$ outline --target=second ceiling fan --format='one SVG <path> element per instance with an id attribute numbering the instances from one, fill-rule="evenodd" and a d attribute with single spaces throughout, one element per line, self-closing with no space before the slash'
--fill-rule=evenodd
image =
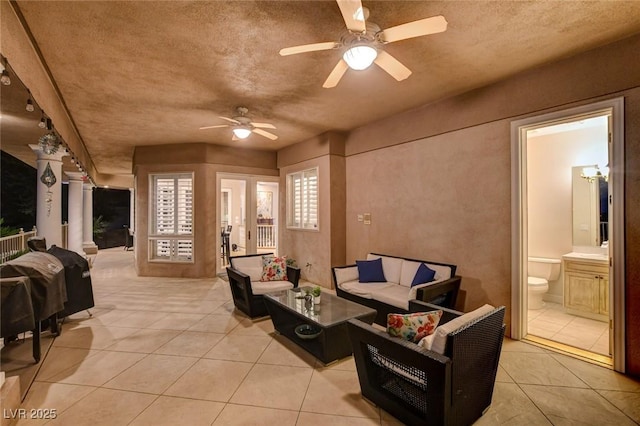
<path id="1" fill-rule="evenodd" d="M 237 115 L 232 118 L 221 116 L 218 117 L 227 121 L 231 124 L 225 124 L 201 127 L 200 130 L 229 127 L 232 129 L 233 135 L 232 140 L 246 139 L 252 132 L 272 140 L 278 139 L 278 136 L 262 129 L 277 129 L 274 125 L 267 123 L 260 123 L 251 121 L 250 117 L 247 116 L 248 110 L 246 107 L 236 107 Z"/>
<path id="2" fill-rule="evenodd" d="M 281 49 L 279 53 L 283 56 L 307 52 L 337 49 L 344 49 L 343 57 L 334 68 L 324 83 L 323 88 L 331 88 L 336 86 L 349 67 L 355 70 L 362 70 L 368 68 L 372 63 L 376 64 L 398 81 L 404 80 L 410 76 L 411 71 L 394 57 L 382 49 L 385 44 L 411 38 L 443 32 L 447 30 L 447 22 L 443 16 L 436 16 L 415 21 L 382 30 L 374 23 L 366 21 L 370 12 L 362 6 L 361 0 L 336 0 L 346 25 L 347 29 L 338 42 L 323 42 L 290 47 Z"/>

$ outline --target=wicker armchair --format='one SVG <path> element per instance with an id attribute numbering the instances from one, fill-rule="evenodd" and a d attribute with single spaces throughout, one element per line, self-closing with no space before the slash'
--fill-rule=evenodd
<path id="1" fill-rule="evenodd" d="M 416 344 L 397 338 L 358 320 L 349 320 L 348 327 L 361 388 L 362 395 L 403 422 L 410 425 L 470 425 L 490 407 L 505 329 L 503 324 L 505 308 L 500 307 L 448 334 L 444 355 L 420 347 Z M 421 302 L 411 301 L 411 311 L 418 309 L 425 311 L 442 309 L 444 313 L 440 323 L 445 323 L 463 314 L 462 313 Z"/>
<path id="2" fill-rule="evenodd" d="M 250 275 L 246 271 L 242 271 L 238 264 L 242 263 L 247 264 L 241 260 L 257 259 L 262 258 L 263 254 L 256 255 L 236 256 L 230 258 L 230 265 L 227 269 L 227 273 L 235 307 L 247 315 L 251 318 L 255 318 L 267 316 L 268 312 L 264 302 L 263 293 L 270 291 L 276 291 L 285 289 L 298 287 L 298 283 L 300 278 L 300 269 L 295 267 L 287 266 L 287 282 L 279 281 L 260 283 L 255 283 L 255 285 L 260 285 L 260 289 L 254 289 Z"/>

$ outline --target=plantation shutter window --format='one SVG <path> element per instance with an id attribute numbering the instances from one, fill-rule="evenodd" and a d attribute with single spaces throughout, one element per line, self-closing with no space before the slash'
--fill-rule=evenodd
<path id="1" fill-rule="evenodd" d="M 152 204 L 150 237 L 149 235 L 150 260 L 176 262 L 193 262 L 193 174 L 180 174 L 178 175 L 150 175 L 150 185 Z"/>
<path id="2" fill-rule="evenodd" d="M 319 207 L 318 198 L 319 189 L 318 180 L 318 168 L 314 168 L 287 175 L 287 224 L 288 228 L 301 229 L 318 230 L 318 211 Z"/>

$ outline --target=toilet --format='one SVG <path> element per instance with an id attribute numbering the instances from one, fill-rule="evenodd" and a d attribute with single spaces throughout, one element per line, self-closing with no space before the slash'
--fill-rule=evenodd
<path id="1" fill-rule="evenodd" d="M 528 257 L 528 309 L 541 309 L 544 307 L 543 296 L 549 290 L 548 282 L 557 280 L 560 275 L 561 263 L 560 259 Z"/>

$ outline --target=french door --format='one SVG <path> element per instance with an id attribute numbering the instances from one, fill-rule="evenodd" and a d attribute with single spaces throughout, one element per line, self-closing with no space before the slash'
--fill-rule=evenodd
<path id="1" fill-rule="evenodd" d="M 218 272 L 222 272 L 228 263 L 228 258 L 232 256 L 261 253 L 277 253 L 278 246 L 279 204 L 279 178 L 272 176 L 259 176 L 223 173 L 218 173 L 217 178 L 218 196 L 216 224 L 220 230 L 217 238 L 220 249 L 220 259 L 218 263 Z"/>

